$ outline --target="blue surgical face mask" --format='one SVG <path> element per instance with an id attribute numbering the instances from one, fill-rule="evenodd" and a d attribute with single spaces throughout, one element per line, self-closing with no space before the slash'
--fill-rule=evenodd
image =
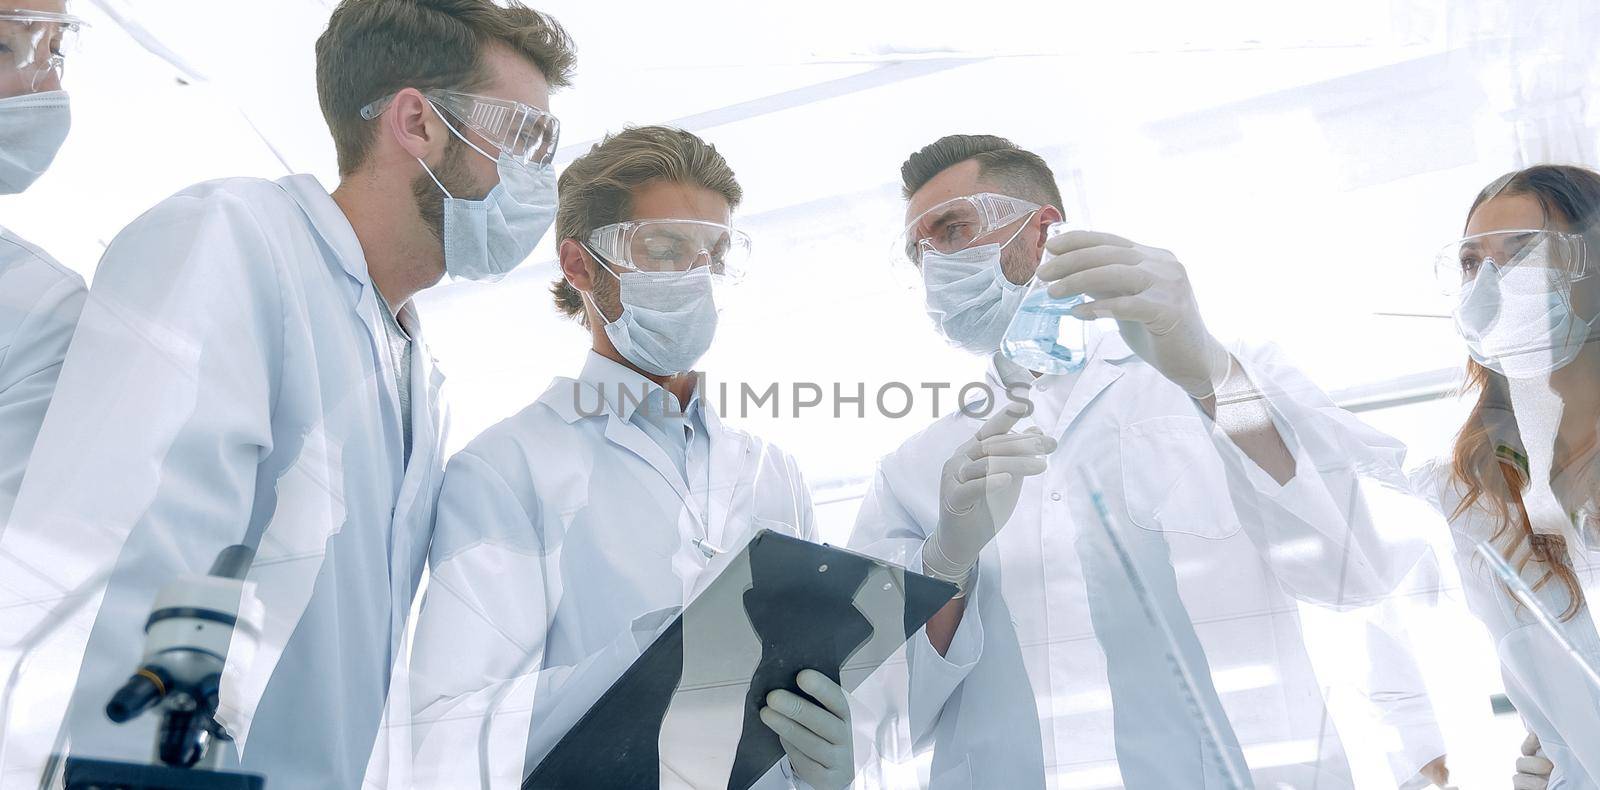
<path id="1" fill-rule="evenodd" d="M 1455 325 L 1468 347 L 1470 357 L 1491 370 L 1513 378 L 1539 378 L 1570 363 L 1577 356 L 1589 334 L 1589 325 L 1574 314 L 1570 305 L 1570 287 L 1563 287 L 1546 268 L 1531 266 L 1501 266 L 1487 261 L 1462 291 L 1455 314 Z"/>
<path id="2" fill-rule="evenodd" d="M 27 94 L 0 99 L 0 194 L 20 194 L 33 184 L 49 167 L 67 136 L 71 119 L 68 95 L 60 90 Z"/>
<path id="3" fill-rule="evenodd" d="M 618 275 L 602 262 L 601 266 L 618 278 L 622 313 L 615 321 L 607 320 L 603 330 L 612 344 L 623 357 L 641 370 L 659 376 L 669 376 L 690 371 L 710 347 L 719 319 L 713 292 L 713 276 L 709 267 L 698 267 L 686 272 L 658 272 L 626 271 Z M 595 305 L 596 313 L 605 321 L 604 313 Z"/>
<path id="4" fill-rule="evenodd" d="M 1026 286 L 1010 282 L 1001 269 L 1003 248 L 1020 235 L 1021 228 L 1005 243 L 982 244 L 948 254 L 929 249 L 921 253 L 921 265 L 928 314 L 950 342 L 970 352 L 984 354 L 996 351 L 1026 291 Z"/>
<path id="5" fill-rule="evenodd" d="M 446 273 L 458 278 L 481 281 L 498 281 L 527 258 L 553 223 L 557 204 L 556 179 L 552 165 L 525 165 L 502 153 L 498 158 L 490 156 L 460 133 L 435 107 L 435 111 L 455 135 L 480 155 L 495 162 L 500 181 L 481 201 L 453 197 L 422 160 L 417 160 L 445 196 L 443 211 L 443 242 Z"/>

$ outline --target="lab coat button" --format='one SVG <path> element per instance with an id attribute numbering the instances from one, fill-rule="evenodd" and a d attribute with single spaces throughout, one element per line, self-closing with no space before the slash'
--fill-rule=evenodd
<path id="1" fill-rule="evenodd" d="M 1063 498 L 1059 492 L 1052 492 L 1050 497 L 1052 501 L 1059 501 Z"/>

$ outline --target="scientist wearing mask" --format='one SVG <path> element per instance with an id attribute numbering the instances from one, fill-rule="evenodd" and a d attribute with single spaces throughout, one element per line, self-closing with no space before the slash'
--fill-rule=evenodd
<path id="1" fill-rule="evenodd" d="M 3 533 L 35 439 L 51 397 L 86 293 L 82 278 L 53 259 L 48 253 L 0 226 L 0 533 Z M 0 194 L 21 195 L 47 170 L 67 136 L 71 121 L 68 95 L 63 88 L 64 66 L 83 22 L 66 12 L 65 0 L 0 0 L 0 155 Z"/>
<path id="2" fill-rule="evenodd" d="M 1503 175 L 1486 185 L 1469 204 L 1459 239 L 1446 244 L 1435 259 L 1435 274 L 1468 358 L 1465 390 L 1473 407 L 1456 434 L 1451 452 L 1407 471 L 1413 489 L 1446 519 L 1467 606 L 1493 640 L 1506 694 L 1529 731 L 1512 785 L 1520 790 L 1600 787 L 1600 690 L 1591 678 L 1600 664 L 1600 639 L 1589 602 L 1595 598 L 1594 570 L 1600 559 L 1600 361 L 1595 326 L 1600 323 L 1600 290 L 1596 254 L 1600 247 L 1600 173 L 1578 165 L 1540 164 Z"/>
<path id="3" fill-rule="evenodd" d="M 331 194 L 311 175 L 213 180 L 183 190 L 147 211 L 113 240 L 101 261 L 0 553 L 7 592 L 36 604 L 9 608 L 4 631 L 59 610 L 38 605 L 104 589 L 103 602 L 60 628 L 90 630 L 77 683 L 39 697 L 72 700 L 65 727 L 71 755 L 148 761 L 156 716 L 114 726 L 103 712 L 112 693 L 140 663 L 144 624 L 157 590 L 179 575 L 204 573 L 222 547 L 243 542 L 258 551 L 249 579 L 266 612 L 251 662 L 231 653 L 217 716 L 241 767 L 280 787 L 360 787 L 370 760 L 387 771 L 386 755 L 410 755 L 409 742 L 390 748 L 382 737 L 404 730 L 381 723 L 391 680 L 403 685 L 406 621 L 430 540 L 445 445 L 439 373 L 427 352 L 411 297 L 446 277 L 492 281 L 527 258 L 554 219 L 556 122 L 549 112 L 549 91 L 567 84 L 575 60 L 572 42 L 554 19 L 518 4 L 476 0 L 348 0 L 335 7 L 315 49 L 318 97 L 338 155 L 340 182 Z M 54 728 L 62 710 L 27 711 L 24 729 Z M 6 760 L 28 763 L 41 755 L 8 744 Z"/>
<path id="4" fill-rule="evenodd" d="M 725 424 L 705 396 L 695 365 L 712 344 L 722 308 L 745 273 L 751 242 L 731 221 L 743 195 L 733 171 L 714 147 L 683 129 L 647 125 L 609 135 L 562 172 L 558 226 L 561 278 L 551 287 L 557 308 L 586 327 L 591 347 L 577 378 L 557 378 L 533 404 L 481 434 L 451 460 L 446 470 L 430 559 L 431 578 L 416 631 L 412 695 L 420 787 L 516 787 L 685 604 L 761 529 L 816 540 L 810 496 L 794 460 L 772 444 Z M 795 682 L 811 699 L 779 689 L 768 695 L 759 722 L 777 733 L 787 756 L 757 781 L 757 787 L 846 788 L 855 774 L 847 693 L 819 671 L 802 670 Z M 728 786 L 737 741 L 713 748 L 743 720 L 742 695 L 724 713 L 663 710 L 659 744 L 663 786 Z M 718 644 L 695 639 L 685 625 L 684 684 L 700 666 L 717 664 Z"/>
<path id="5" fill-rule="evenodd" d="M 1265 615 L 1295 608 L 1291 597 L 1337 608 L 1368 604 L 1390 592 L 1416 560 L 1420 546 L 1393 546 L 1373 529 L 1355 482 L 1356 454 L 1385 454 L 1395 449 L 1329 402 L 1295 371 L 1266 352 L 1226 348 L 1207 331 L 1182 264 L 1173 254 L 1103 233 L 1073 231 L 1049 238 L 1049 227 L 1062 220 L 1060 191 L 1046 162 L 1000 137 L 952 135 L 911 154 L 901 169 L 908 227 L 895 247 L 919 273 L 929 314 L 950 343 L 990 357 L 991 391 L 1019 381 L 1030 387 L 1031 411 L 1006 432 L 959 412 L 940 419 L 883 459 L 859 513 L 850 545 L 958 584 L 962 590 L 908 647 L 909 695 L 902 713 L 913 750 L 932 747 L 931 787 L 1053 787 L 1118 773 L 1127 787 L 1291 786 L 1350 787 L 1353 781 L 1293 617 Z M 1091 338 L 1075 370 L 1036 375 L 996 353 L 1035 275 L 1056 299 L 1085 293 L 1095 300 L 1072 310 L 1073 318 L 1115 318 L 1119 330 Z M 1402 730 L 1395 779 L 1417 785 L 1444 778 L 1441 740 L 1428 715 L 1424 725 Z M 1283 741 L 1309 743 L 1312 757 L 1248 763 L 1246 748 Z M 1263 687 L 1231 688 L 1227 679 L 1239 668 L 1266 667 L 1272 680 Z M 1419 683 L 1393 704 L 1427 704 Z M 1171 625 L 1169 639 L 1151 612 Z"/>

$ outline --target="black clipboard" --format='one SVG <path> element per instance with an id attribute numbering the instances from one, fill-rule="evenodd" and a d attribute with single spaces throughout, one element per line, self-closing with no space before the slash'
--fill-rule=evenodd
<path id="1" fill-rule="evenodd" d="M 724 764 L 737 726 L 737 739 L 725 785 L 730 790 L 747 790 L 785 754 L 776 736 L 757 715 L 769 691 L 782 687 L 804 696 L 793 680 L 801 669 L 812 668 L 839 682 L 847 674 L 859 684 L 957 593 L 956 586 L 859 553 L 762 529 L 549 751 L 522 783 L 523 790 L 575 790 L 581 788 L 660 787 L 664 765 L 703 770 L 705 761 L 688 764 L 695 747 L 715 749 Z M 663 754 L 663 742 L 688 744 L 689 757 Z M 712 727 L 698 727 L 708 721 L 721 726 L 721 745 Z"/>

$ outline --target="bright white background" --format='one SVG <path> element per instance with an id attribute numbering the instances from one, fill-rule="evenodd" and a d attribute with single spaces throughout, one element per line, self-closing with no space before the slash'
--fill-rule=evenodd
<path id="1" fill-rule="evenodd" d="M 1209 322 L 1217 335 L 1280 342 L 1320 384 L 1355 404 L 1447 389 L 1462 357 L 1447 325 L 1427 286 L 1432 252 L 1456 236 L 1476 189 L 1507 169 L 1548 159 L 1594 165 L 1596 9 L 1576 0 L 1427 2 L 1420 0 L 1173 2 L 866 3 L 841 0 L 777 4 L 706 0 L 625 4 L 554 0 L 541 5 L 567 25 L 580 46 L 576 86 L 551 100 L 563 124 L 562 165 L 623 124 L 676 123 L 713 141 L 737 171 L 747 196 L 738 220 L 756 239 L 755 269 L 703 365 L 717 381 L 842 386 L 974 381 L 981 363 L 941 344 L 911 295 L 888 277 L 889 243 L 902 221 L 897 167 L 911 151 L 948 132 L 997 133 L 1046 156 L 1061 179 L 1070 221 L 1174 250 L 1189 266 Z M 0 221 L 90 278 L 102 247 L 141 210 L 189 183 L 213 177 L 311 172 L 334 185 L 333 155 L 314 96 L 312 47 L 332 0 L 76 0 L 75 10 L 95 23 L 69 72 L 75 129 L 52 171 L 27 196 L 0 200 Z M 546 292 L 554 271 L 548 242 L 515 274 L 498 285 L 445 284 L 419 298 L 428 341 L 450 379 L 454 448 L 535 398 L 552 376 L 576 373 L 587 336 L 554 314 Z M 1419 593 L 1410 621 L 1463 787 L 1505 787 L 1520 734 L 1510 718 L 1489 722 L 1487 695 L 1498 690 L 1491 649 L 1472 621 Z M 873 461 L 931 418 L 927 400 L 903 420 L 811 409 L 796 417 L 786 390 L 781 413 L 735 420 L 795 453 L 814 488 L 826 537 L 843 543 Z M 1363 412 L 1426 457 L 1446 449 L 1459 410 L 1448 400 Z M 1344 741 L 1356 752 L 1366 726 L 1353 719 Z M 1318 657 L 1340 664 L 1338 638 Z"/>

